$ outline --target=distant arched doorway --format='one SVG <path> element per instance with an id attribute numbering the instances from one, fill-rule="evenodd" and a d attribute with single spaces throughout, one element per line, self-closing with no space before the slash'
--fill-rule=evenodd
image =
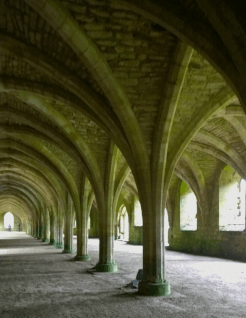
<path id="1" fill-rule="evenodd" d="M 8 229 L 10 224 L 12 230 L 14 227 L 14 217 L 12 213 L 11 212 L 7 212 L 4 216 L 4 228 L 7 229 Z"/>
<path id="2" fill-rule="evenodd" d="M 134 226 L 138 226 L 139 227 L 143 226 L 143 222 L 142 211 L 141 206 L 139 200 L 136 200 L 134 206 Z"/>
<path id="3" fill-rule="evenodd" d="M 185 182 L 181 182 L 180 193 L 180 227 L 181 231 L 196 231 L 197 229 L 197 201 L 196 197 L 194 193 Z"/>
<path id="4" fill-rule="evenodd" d="M 170 228 L 169 222 L 167 209 L 165 209 L 164 212 L 164 238 L 165 246 L 169 246 L 168 236 L 169 226 Z"/>
<path id="5" fill-rule="evenodd" d="M 121 210 L 120 208 L 118 223 L 119 221 L 119 239 L 125 241 L 129 241 L 129 219 L 127 211 L 125 206 L 122 206 Z"/>

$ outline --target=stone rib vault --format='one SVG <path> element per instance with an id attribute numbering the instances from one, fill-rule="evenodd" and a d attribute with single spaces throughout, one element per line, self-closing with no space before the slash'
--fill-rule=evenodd
<path id="1" fill-rule="evenodd" d="M 131 0 L 1 0 L 0 8 L 0 216 L 10 211 L 19 218 L 23 228 L 27 233 L 50 243 L 68 253 L 72 251 L 73 226 L 76 220 L 77 247 L 76 260 L 89 261 L 88 242 L 89 215 L 92 229 L 98 221 L 97 231 L 93 234 L 101 239 L 96 270 L 100 272 L 117 272 L 118 266 L 114 257 L 114 244 L 122 203 L 126 206 L 132 224 L 133 216 L 130 212 L 135 201 L 140 200 L 143 220 L 142 234 L 144 278 L 139 285 L 139 292 L 148 295 L 170 295 L 170 283 L 165 278 L 164 209 L 168 212 L 170 248 L 246 260 L 246 232 L 219 232 L 219 181 L 224 167 L 229 166 L 244 180 L 246 172 L 246 32 L 243 8 L 238 2 L 210 0 L 163 1 Z M 197 231 L 190 233 L 180 231 L 180 188 L 183 180 L 194 193 L 197 201 Z"/>

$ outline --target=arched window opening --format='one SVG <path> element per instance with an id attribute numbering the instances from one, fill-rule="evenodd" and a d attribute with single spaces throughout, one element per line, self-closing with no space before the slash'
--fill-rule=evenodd
<path id="1" fill-rule="evenodd" d="M 14 217 L 12 213 L 11 212 L 7 212 L 4 216 L 4 228 L 7 229 L 8 229 L 10 224 L 12 230 L 14 227 Z"/>
<path id="2" fill-rule="evenodd" d="M 89 215 L 88 220 L 88 231 L 90 229 L 91 225 L 91 219 Z"/>
<path id="3" fill-rule="evenodd" d="M 120 213 L 119 214 L 119 236 L 118 234 L 119 239 L 125 241 L 129 241 L 129 221 L 128 214 L 126 208 L 127 207 L 123 207 Z"/>
<path id="4" fill-rule="evenodd" d="M 243 226 L 243 230 L 245 229 L 245 225 L 246 207 L 246 181 L 245 179 L 241 179 L 240 186 L 240 195 L 238 204 L 239 214 L 242 218 L 244 227 Z"/>
<path id="5" fill-rule="evenodd" d="M 196 231 L 197 229 L 197 201 L 196 197 L 194 193 L 189 187 L 186 183 L 182 182 L 180 189 L 180 229 L 183 231 Z"/>
<path id="6" fill-rule="evenodd" d="M 166 208 L 164 211 L 164 238 L 165 246 L 169 246 L 168 235 L 170 225 L 169 227 L 169 225 L 168 214 Z"/>
<path id="7" fill-rule="evenodd" d="M 136 200 L 135 204 L 134 205 L 134 226 L 143 226 L 143 222 L 142 213 L 141 206 L 139 200 Z"/>
<path id="8" fill-rule="evenodd" d="M 241 179 L 241 177 L 232 167 L 226 166 L 223 171 L 220 178 L 219 204 L 219 231 L 245 231 L 245 197 L 246 183 L 244 179 Z"/>

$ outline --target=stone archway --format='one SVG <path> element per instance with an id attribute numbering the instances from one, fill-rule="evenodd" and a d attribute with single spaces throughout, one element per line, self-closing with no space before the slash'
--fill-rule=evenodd
<path id="1" fill-rule="evenodd" d="M 196 231 L 197 229 L 197 201 L 196 197 L 194 193 L 189 187 L 186 183 L 182 182 L 181 184 L 180 191 L 180 229 L 183 231 Z"/>
<path id="2" fill-rule="evenodd" d="M 122 206 L 122 207 L 118 216 L 118 222 L 119 228 L 118 226 L 119 236 L 118 234 L 119 239 L 125 241 L 129 241 L 129 220 L 128 213 L 125 206 Z"/>
<path id="3" fill-rule="evenodd" d="M 11 229 L 15 228 L 14 227 L 14 216 L 11 212 L 7 212 L 4 216 L 4 228 L 5 230 L 9 228 L 10 225 Z"/>

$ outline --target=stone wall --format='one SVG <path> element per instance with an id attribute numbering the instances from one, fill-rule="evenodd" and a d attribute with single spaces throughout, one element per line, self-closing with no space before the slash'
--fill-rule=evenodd
<path id="1" fill-rule="evenodd" d="M 202 224 L 207 226 L 199 226 L 196 231 L 182 231 L 180 228 L 180 192 L 178 188 L 177 190 L 174 210 L 175 216 L 173 225 L 169 232 L 169 249 L 191 253 L 211 256 L 222 257 L 246 261 L 246 231 L 232 230 L 230 229 L 224 231 L 219 225 L 219 220 L 224 212 L 224 218 L 230 214 L 234 215 L 237 209 L 238 193 L 233 187 L 240 182 L 241 178 L 232 168 L 225 167 L 216 183 L 215 183 L 207 198 L 210 204 L 207 214 L 197 213 L 198 224 Z M 232 198 L 228 197 L 228 189 L 234 189 L 230 191 Z M 227 202 L 231 200 L 234 205 L 232 209 L 230 204 Z M 244 223 L 245 221 L 245 211 L 241 211 L 244 216 Z M 245 210 L 245 203 L 241 205 Z"/>
<path id="2" fill-rule="evenodd" d="M 245 198 L 242 197 L 245 196 L 245 187 L 241 189 L 241 176 L 228 166 L 226 166 L 220 178 L 219 203 L 219 229 L 229 231 L 241 231 L 245 229 Z"/>
<path id="3" fill-rule="evenodd" d="M 214 232 L 184 231 L 179 231 L 169 235 L 169 245 L 168 249 L 173 250 L 181 251 L 190 253 L 206 255 L 210 256 L 223 257 L 242 261 L 246 261 L 246 232 L 231 232 L 220 231 Z"/>
<path id="4" fill-rule="evenodd" d="M 129 239 L 128 243 L 130 244 L 141 245 L 143 244 L 143 227 L 133 226 L 135 225 L 130 224 L 129 231 Z"/>

